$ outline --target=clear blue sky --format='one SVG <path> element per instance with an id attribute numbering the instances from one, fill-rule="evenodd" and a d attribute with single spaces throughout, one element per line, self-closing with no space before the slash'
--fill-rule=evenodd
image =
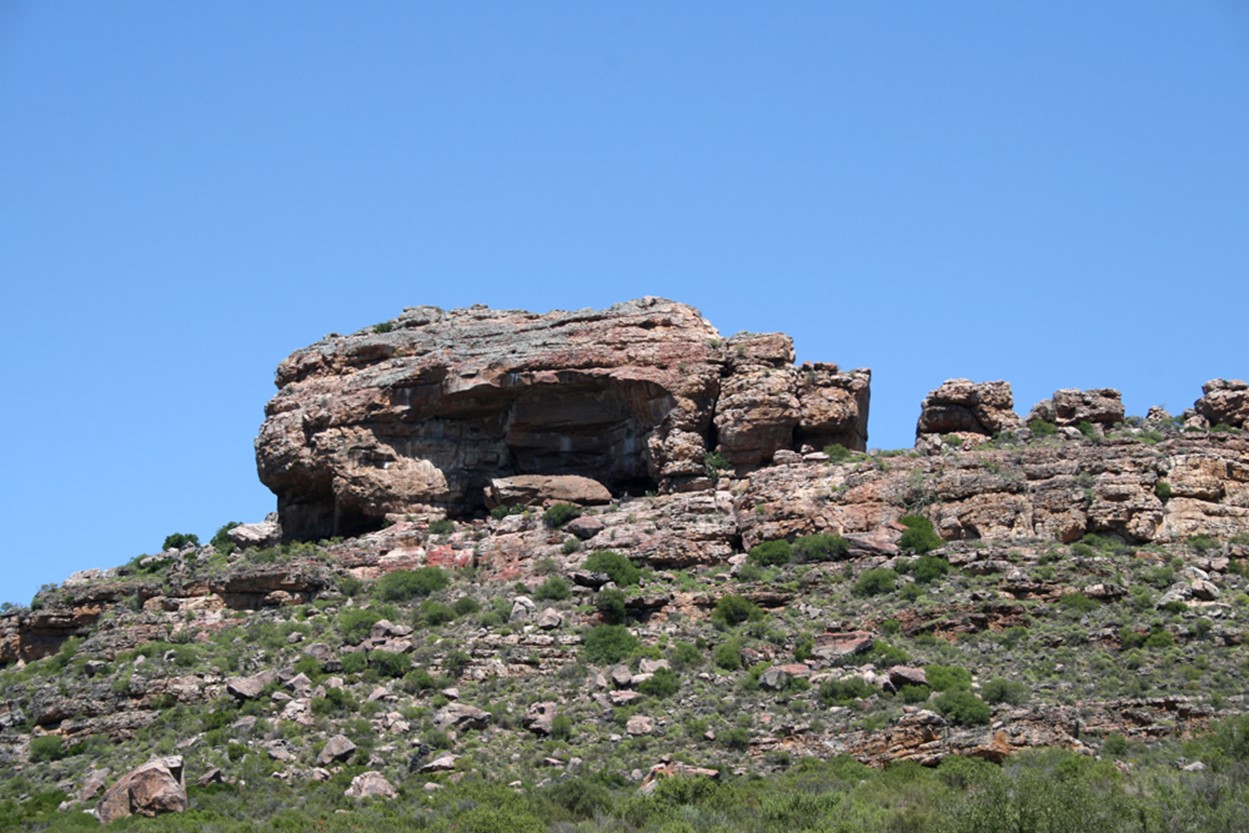
<path id="1" fill-rule="evenodd" d="M 1249 377 L 1249 4 L 1237 0 L 1054 2 L 779 3 L 83 2 L 4 0 L 0 5 L 0 267 L 3 276 L 4 436 L 2 600 L 26 602 L 41 583 L 152 551 L 174 530 L 208 536 L 226 520 L 258 521 L 275 503 L 255 477 L 252 445 L 280 358 L 324 335 L 387 320 L 409 305 L 582 308 L 652 293 L 694 304 L 727 335 L 742 329 L 791 333 L 801 358 L 874 369 L 871 445 L 910 446 L 921 397 L 947 377 L 1011 380 L 1020 411 L 1059 387 L 1118 386 L 1130 413 L 1189 407 L 1209 377 Z"/>

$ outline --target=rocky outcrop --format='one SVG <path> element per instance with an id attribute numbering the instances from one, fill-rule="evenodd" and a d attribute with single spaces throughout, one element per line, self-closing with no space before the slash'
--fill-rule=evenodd
<path id="1" fill-rule="evenodd" d="M 1124 422 L 1125 413 L 1120 391 L 1110 388 L 1084 390 L 1074 389 L 1057 390 L 1050 399 L 1041 401 L 1034 405 L 1029 415 L 1029 420 L 1038 419 L 1063 427 L 1076 426 L 1085 422 L 1095 425 L 1109 426 Z"/>
<path id="2" fill-rule="evenodd" d="M 768 461 L 776 450 L 837 442 L 855 449 L 865 448 L 869 374 L 865 371 L 842 372 L 827 363 L 794 368 L 792 341 L 782 334 L 737 336 L 727 342 L 692 307 L 647 297 L 599 311 L 532 313 L 474 308 L 446 312 L 429 306 L 407 309 L 396 321 L 348 336 L 333 335 L 283 360 L 276 375 L 279 392 L 269 404 L 256 447 L 260 479 L 276 493 L 284 536 L 301 539 L 355 534 L 379 527 L 388 513 L 418 512 L 433 506 L 459 516 L 482 509 L 490 480 L 520 475 L 576 475 L 596 480 L 616 495 L 647 490 L 678 491 L 706 483 L 706 455 L 717 448 L 730 465 L 746 469 Z"/>
<path id="3" fill-rule="evenodd" d="M 1249 384 L 1241 380 L 1227 380 L 1219 378 L 1207 382 L 1202 386 L 1203 396 L 1194 403 L 1194 408 L 1198 415 L 1210 426 L 1225 426 L 1235 428 L 1245 428 L 1249 421 Z"/>
<path id="4" fill-rule="evenodd" d="M 966 379 L 955 379 L 946 381 L 924 399 L 916 430 L 918 446 L 926 435 L 966 434 L 988 436 L 1020 427 L 1022 422 L 1015 412 L 1010 384 L 1004 381 L 976 383 Z"/>
<path id="5" fill-rule="evenodd" d="M 102 823 L 106 824 L 123 817 L 133 815 L 152 817 L 162 813 L 183 812 L 189 807 L 183 771 L 183 759 L 177 755 L 152 761 L 129 772 L 107 791 L 96 807 L 96 814 Z"/>

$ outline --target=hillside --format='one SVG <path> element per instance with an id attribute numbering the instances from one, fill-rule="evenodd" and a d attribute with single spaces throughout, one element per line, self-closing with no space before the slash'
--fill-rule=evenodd
<path id="1" fill-rule="evenodd" d="M 1114 390 L 1060 391 L 1021 420 L 1005 383 L 945 382 L 920 406 L 915 449 L 866 452 L 870 371 L 793 363 L 793 345 L 782 334 L 721 336 L 690 307 L 646 298 L 604 311 L 546 314 L 418 308 L 361 333 L 330 337 L 283 362 L 257 443 L 258 470 L 279 504 L 266 522 L 224 526 L 208 545 L 174 534 L 162 552 L 74 576 L 0 618 L 0 805 L 15 827 L 71 826 L 121 774 L 156 757 L 176 757 L 202 827 L 278 817 L 303 803 L 365 829 L 460 823 L 438 793 L 508 784 L 564 808 L 566 825 L 715 830 L 709 820 L 573 810 L 568 784 L 630 791 L 660 762 L 712 770 L 740 797 L 757 774 L 801 793 L 807 777 L 849 802 L 856 783 L 878 784 L 909 761 L 948 775 L 968 757 L 997 765 L 1051 754 L 1123 764 L 1098 778 L 1143 778 L 1186 743 L 1208 743 L 1202 768 L 1245 759 L 1241 741 L 1219 742 L 1244 712 L 1249 659 L 1249 392 L 1242 383 L 1210 382 L 1189 414 L 1126 416 Z M 879 817 L 845 829 L 897 829 L 902 811 L 884 801 Z M 989 775 L 941 780 L 961 801 Z M 766 827 L 747 800 L 721 821 Z M 704 798 L 660 786 L 672 806 L 697 806 Z M 166 815 L 126 824 L 175 825 Z M 545 816 L 529 804 L 512 815 Z M 1125 802 L 1140 789 L 1120 782 Z"/>

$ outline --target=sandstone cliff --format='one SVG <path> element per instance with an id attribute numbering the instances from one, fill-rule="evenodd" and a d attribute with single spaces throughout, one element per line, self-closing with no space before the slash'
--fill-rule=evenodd
<path id="1" fill-rule="evenodd" d="M 287 538 L 312 539 L 377 529 L 387 513 L 415 512 L 432 506 L 458 516 L 481 510 L 490 479 L 511 475 L 579 475 L 599 481 L 616 494 L 683 490 L 707 485 L 709 452 L 718 451 L 728 464 L 744 471 L 769 461 L 776 450 L 835 443 L 865 449 L 870 375 L 866 370 L 843 372 L 829 363 L 795 367 L 792 341 L 784 335 L 740 335 L 726 340 L 690 306 L 647 297 L 603 310 L 537 314 L 477 307 L 449 312 L 427 306 L 408 309 L 394 321 L 348 336 L 332 336 L 287 358 L 276 371 L 279 392 L 269 404 L 256 447 L 260 479 L 276 493 L 282 526 Z"/>

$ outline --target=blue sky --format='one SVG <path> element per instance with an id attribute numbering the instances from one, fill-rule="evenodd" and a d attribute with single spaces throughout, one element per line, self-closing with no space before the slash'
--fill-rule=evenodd
<path id="1" fill-rule="evenodd" d="M 6 381 L 0 428 L 9 445 L 0 501 L 6 531 L 0 599 L 26 603 L 40 584 L 152 551 L 174 530 L 208 536 L 226 520 L 259 520 L 275 503 L 256 479 L 252 448 L 278 360 L 329 332 L 354 330 L 419 304 L 571 310 L 653 293 L 696 305 L 722 332 L 783 330 L 794 336 L 800 358 L 874 369 L 871 446 L 910 446 L 921 397 L 947 377 L 1011 380 L 1020 411 L 1060 387 L 1118 386 L 1130 413 L 1189 407 L 1209 377 L 1249 377 L 1249 6 L 1237 0 L 1058 2 L 781 3 L 83 2 L 8 0 L 0 4 L 0 257 L 5 299 L 0 335 Z"/>

